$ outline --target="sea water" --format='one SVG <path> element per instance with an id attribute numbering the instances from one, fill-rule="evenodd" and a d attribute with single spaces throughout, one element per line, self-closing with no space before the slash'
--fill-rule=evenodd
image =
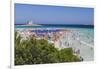
<path id="1" fill-rule="evenodd" d="M 15 29 L 16 28 L 24 29 L 23 28 L 25 29 L 30 28 L 42 28 L 47 29 L 48 28 L 52 29 L 59 28 L 63 28 L 75 31 L 75 33 L 78 33 L 74 35 L 77 35 L 74 37 L 78 37 L 80 40 L 92 45 L 94 45 L 94 28 L 90 25 L 86 26 L 88 25 L 52 25 L 38 26 L 27 26 L 15 25 Z"/>
<path id="2" fill-rule="evenodd" d="M 93 47 L 94 43 L 94 29 L 92 28 L 86 28 L 82 29 L 82 28 L 77 31 L 79 31 L 80 39 L 81 40 L 87 43 L 92 45 Z"/>

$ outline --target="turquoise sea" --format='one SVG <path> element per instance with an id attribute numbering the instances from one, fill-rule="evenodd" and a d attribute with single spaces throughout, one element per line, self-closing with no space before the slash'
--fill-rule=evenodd
<path id="1" fill-rule="evenodd" d="M 48 28 L 54 28 L 52 29 L 57 28 L 64 28 L 72 30 L 75 30 L 78 34 L 77 33 L 75 37 L 79 37 L 80 39 L 81 40 L 87 43 L 92 45 L 93 47 L 94 43 L 94 26 L 90 25 L 50 25 L 36 26 L 25 26 L 19 25 L 15 25 L 15 28 L 27 29 L 30 28 L 45 28 L 43 29 Z"/>

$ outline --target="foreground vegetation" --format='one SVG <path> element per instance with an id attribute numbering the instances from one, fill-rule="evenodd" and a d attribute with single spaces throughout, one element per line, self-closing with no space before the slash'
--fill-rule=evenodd
<path id="1" fill-rule="evenodd" d="M 59 50 L 56 48 L 55 47 L 53 44 L 47 42 L 49 41 L 42 39 L 37 40 L 35 37 L 32 37 L 26 40 L 22 40 L 21 36 L 16 32 L 15 33 L 15 65 L 19 65 L 32 64 L 39 64 L 52 63 L 71 62 L 76 62 L 81 60 L 77 57 L 78 56 L 73 55 L 73 51 L 72 48 L 66 48 Z"/>

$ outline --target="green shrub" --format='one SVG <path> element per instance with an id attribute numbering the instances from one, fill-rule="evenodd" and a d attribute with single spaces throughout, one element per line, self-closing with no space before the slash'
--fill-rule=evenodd
<path id="1" fill-rule="evenodd" d="M 20 40 L 22 39 L 20 35 L 16 32 L 15 33 L 15 65 L 19 65 L 30 64 L 40 64 L 51 63 L 66 62 L 73 62 L 80 61 L 80 60 L 77 56 L 73 55 L 73 51 L 72 48 L 66 48 L 59 50 L 56 48 L 55 47 L 53 44 L 47 42 L 49 41 L 42 39 L 37 39 L 34 37 L 29 38 L 31 39 L 24 40 Z"/>

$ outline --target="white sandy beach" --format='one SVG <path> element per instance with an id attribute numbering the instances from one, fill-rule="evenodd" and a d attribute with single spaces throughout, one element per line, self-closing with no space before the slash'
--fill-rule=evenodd
<path id="1" fill-rule="evenodd" d="M 61 38 L 56 41 L 50 41 L 49 39 L 49 42 L 54 43 L 55 47 L 60 49 L 65 48 L 69 48 L 69 47 L 73 48 L 74 51 L 78 51 L 79 49 L 79 51 L 78 55 L 82 57 L 84 60 L 85 61 L 92 61 L 94 58 L 94 48 L 93 43 L 90 44 L 82 40 L 80 40 L 81 35 L 80 37 L 79 35 L 80 33 L 76 30 L 69 29 L 65 29 L 66 31 L 61 32 L 63 35 L 59 37 Z M 26 29 L 16 29 L 22 31 L 23 33 L 23 30 L 25 30 L 26 30 L 26 31 L 27 33 L 26 35 L 26 37 L 28 33 L 29 34 L 29 32 L 27 32 L 28 31 L 29 30 L 33 30 L 31 29 L 32 28 L 28 29 L 27 30 Z M 57 35 L 59 35 L 58 33 Z M 53 36 L 52 34 L 51 36 Z M 50 34 L 49 33 L 49 35 L 50 35 Z M 84 37 L 83 36 L 83 38 L 84 38 Z"/>

